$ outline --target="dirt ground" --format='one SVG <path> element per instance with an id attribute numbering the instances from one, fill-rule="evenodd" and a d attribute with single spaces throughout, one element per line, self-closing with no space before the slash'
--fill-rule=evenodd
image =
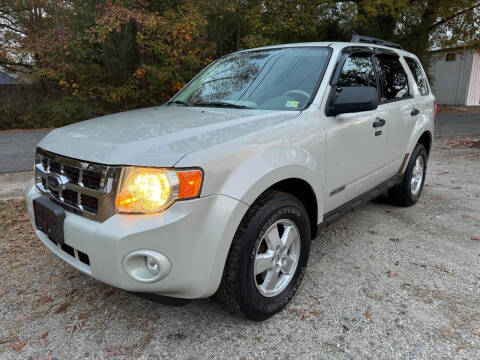
<path id="1" fill-rule="evenodd" d="M 439 105 L 437 110 L 441 113 L 476 113 L 480 112 L 480 106 L 457 106 L 443 105 Z"/>
<path id="2" fill-rule="evenodd" d="M 443 138 L 436 140 L 422 197 L 416 207 L 396 208 L 383 199 L 370 203 L 326 229 L 313 243 L 307 273 L 296 296 L 286 309 L 265 322 L 255 323 L 229 314 L 210 299 L 193 301 L 182 308 L 156 304 L 90 279 L 57 258 L 33 235 L 22 200 L 0 201 L 0 359 L 203 359 L 210 358 L 253 359 L 480 359 L 480 148 L 476 147 L 480 138 Z"/>

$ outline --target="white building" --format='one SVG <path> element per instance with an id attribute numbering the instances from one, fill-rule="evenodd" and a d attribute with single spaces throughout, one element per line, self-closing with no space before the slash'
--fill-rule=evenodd
<path id="1" fill-rule="evenodd" d="M 467 49 L 447 49 L 435 51 L 432 53 L 430 73 L 433 79 L 432 84 L 432 90 L 439 104 L 452 105 L 480 105 L 480 52 Z"/>

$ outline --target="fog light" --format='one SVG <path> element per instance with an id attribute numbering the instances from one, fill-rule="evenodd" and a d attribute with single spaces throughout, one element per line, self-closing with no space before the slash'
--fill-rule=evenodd
<path id="1" fill-rule="evenodd" d="M 159 281 L 168 275 L 172 266 L 168 258 L 164 255 L 155 251 L 146 249 L 136 250 L 131 252 L 124 257 L 122 263 L 123 268 L 130 278 L 138 282 L 149 283 Z"/>
<path id="2" fill-rule="evenodd" d="M 158 275 L 160 271 L 160 266 L 153 257 L 147 256 L 145 258 L 145 262 L 148 269 L 154 276 Z"/>

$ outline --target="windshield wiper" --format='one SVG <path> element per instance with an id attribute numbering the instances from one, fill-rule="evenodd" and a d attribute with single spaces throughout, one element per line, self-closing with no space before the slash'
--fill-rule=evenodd
<path id="1" fill-rule="evenodd" d="M 193 106 L 193 105 L 187 102 L 179 100 L 171 100 L 173 101 L 169 101 L 168 100 L 167 105 L 174 104 L 179 104 L 189 107 Z"/>
<path id="2" fill-rule="evenodd" d="M 220 107 L 228 107 L 240 109 L 252 109 L 252 108 L 245 105 L 240 105 L 222 101 L 217 101 L 219 102 L 198 103 L 194 103 L 191 105 L 196 106 L 202 106 L 209 107 L 207 106 Z"/>

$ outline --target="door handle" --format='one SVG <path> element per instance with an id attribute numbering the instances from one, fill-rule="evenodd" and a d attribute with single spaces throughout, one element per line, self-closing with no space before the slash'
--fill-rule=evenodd
<path id="1" fill-rule="evenodd" d="M 375 128 L 384 126 L 386 122 L 384 119 L 378 118 L 377 118 L 373 124 L 374 129 Z"/>
<path id="2" fill-rule="evenodd" d="M 415 108 L 411 111 L 411 116 L 417 116 L 420 112 L 421 111 Z"/>

